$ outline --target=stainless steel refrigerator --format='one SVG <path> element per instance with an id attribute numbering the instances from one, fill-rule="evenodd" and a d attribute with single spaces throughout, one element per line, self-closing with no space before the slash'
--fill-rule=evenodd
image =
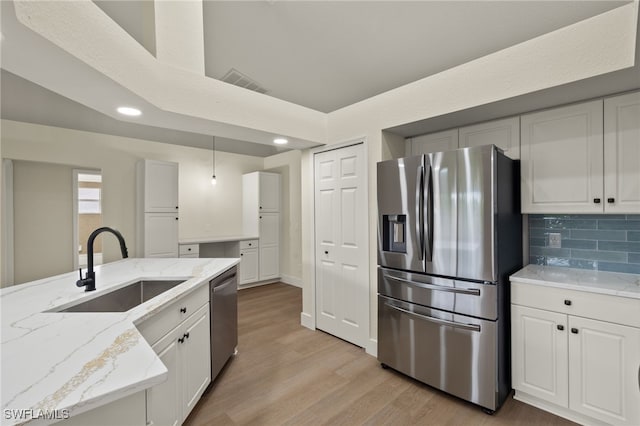
<path id="1" fill-rule="evenodd" d="M 510 369 L 509 285 L 508 276 L 522 266 L 522 240 L 518 164 L 492 145 L 423 155 L 377 163 L 378 218 L 378 358 L 383 367 L 389 367 L 434 387 L 479 405 L 491 413 L 503 403 L 511 388 Z"/>

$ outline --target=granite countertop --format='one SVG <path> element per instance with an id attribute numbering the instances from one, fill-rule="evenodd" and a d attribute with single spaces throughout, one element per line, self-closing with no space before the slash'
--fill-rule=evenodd
<path id="1" fill-rule="evenodd" d="M 575 290 L 632 298 L 640 299 L 640 275 L 568 268 L 551 266 L 528 265 L 510 277 L 511 282 L 517 282 Z"/>
<path id="2" fill-rule="evenodd" d="M 260 238 L 257 236 L 217 236 L 213 237 L 206 237 L 190 238 L 180 239 L 178 244 L 200 244 L 213 243 L 226 242 L 237 241 L 256 240 Z"/>
<path id="3" fill-rule="evenodd" d="M 155 314 L 176 299 L 193 291 L 229 268 L 239 263 L 239 258 L 219 259 L 196 258 L 192 259 L 127 259 L 96 267 L 96 292 L 86 292 L 76 286 L 77 272 L 69 273 L 6 288 L 0 289 L 1 327 L 1 382 L 2 424 L 19 424 L 25 420 L 6 419 L 7 410 L 68 410 L 71 417 L 165 381 L 167 369 L 135 326 Z M 185 282 L 126 312 L 118 313 L 65 313 L 55 312 L 141 279 L 185 279 Z"/>

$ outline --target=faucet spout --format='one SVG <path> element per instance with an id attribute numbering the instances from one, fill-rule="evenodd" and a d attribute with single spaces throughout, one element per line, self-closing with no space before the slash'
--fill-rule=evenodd
<path id="1" fill-rule="evenodd" d="M 80 269 L 80 279 L 75 283 L 79 287 L 85 287 L 85 291 L 95 291 L 95 275 L 93 261 L 93 247 L 95 238 L 101 233 L 106 231 L 115 235 L 119 242 L 123 259 L 128 257 L 128 252 L 125 241 L 120 232 L 115 229 L 108 227 L 102 227 L 93 231 L 88 238 L 87 247 L 87 251 L 88 269 L 85 278 L 82 277 L 82 272 Z"/>

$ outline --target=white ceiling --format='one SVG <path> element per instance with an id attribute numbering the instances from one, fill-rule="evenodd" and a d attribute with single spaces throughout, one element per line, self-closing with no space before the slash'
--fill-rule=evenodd
<path id="1" fill-rule="evenodd" d="M 206 1 L 204 9 L 206 75 L 219 79 L 232 68 L 245 74 L 267 89 L 269 95 L 325 112 L 339 108 L 496 51 L 622 5 L 630 1 L 415 1 L 411 2 L 327 1 Z M 194 146 L 207 147 L 210 136 L 173 129 L 160 136 L 165 129 L 112 119 L 98 120 L 100 113 L 92 110 L 78 113 L 83 106 L 3 71 L 2 94 L 2 117 L 10 119 Z M 155 52 L 152 0 L 130 1 L 100 1 L 95 3 L 151 53 Z M 229 151 L 251 153 L 254 143 L 229 140 Z M 41 100 L 40 108 L 26 108 L 19 102 L 24 99 Z M 411 130 L 396 129 L 402 134 L 419 132 L 415 126 Z M 253 155 L 269 155 L 262 146 Z M 110 96 L 105 89 L 100 96 Z"/>

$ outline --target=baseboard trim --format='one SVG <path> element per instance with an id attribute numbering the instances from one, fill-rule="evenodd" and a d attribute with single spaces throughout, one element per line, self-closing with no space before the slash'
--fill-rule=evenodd
<path id="1" fill-rule="evenodd" d="M 296 277 L 289 275 L 284 275 L 284 273 L 281 277 L 280 281 L 286 284 L 287 284 L 300 288 L 302 288 L 302 279 L 298 277 Z"/>
<path id="2" fill-rule="evenodd" d="M 581 414 L 571 410 L 540 399 L 529 394 L 516 390 L 513 396 L 514 399 L 564 418 L 583 425 L 592 426 L 600 426 L 608 424 Z"/>
<path id="3" fill-rule="evenodd" d="M 301 325 L 309 329 L 314 330 L 315 330 L 315 323 L 314 319 L 310 314 L 303 312 L 301 312 Z"/>
<path id="4" fill-rule="evenodd" d="M 266 280 L 252 283 L 243 284 L 239 284 L 238 286 L 238 290 L 241 290 L 254 287 L 270 284 L 280 282 L 280 279 L 274 279 L 270 280 Z"/>
<path id="5" fill-rule="evenodd" d="M 377 358 L 377 354 L 378 344 L 377 339 L 370 338 L 365 348 L 366 353 L 376 358 Z"/>

